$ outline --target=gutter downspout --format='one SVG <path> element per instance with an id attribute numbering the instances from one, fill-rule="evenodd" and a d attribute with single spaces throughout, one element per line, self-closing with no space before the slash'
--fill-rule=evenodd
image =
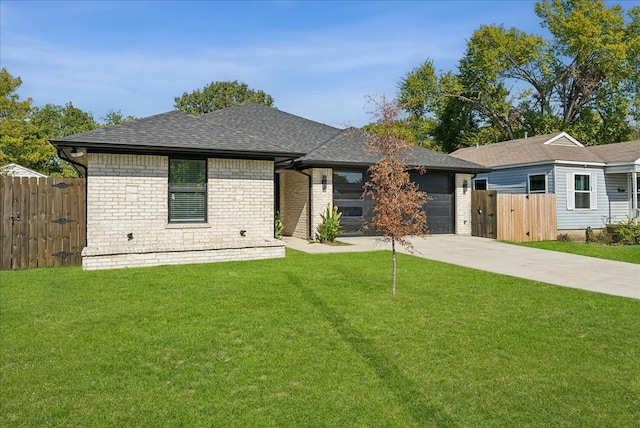
<path id="1" fill-rule="evenodd" d="M 68 162 L 73 165 L 74 169 L 78 172 L 80 178 L 81 177 L 82 177 L 86 178 L 87 172 L 87 168 L 86 166 L 75 161 L 66 156 L 66 154 L 60 149 L 62 148 L 57 147 L 57 153 L 59 158 Z M 81 172 L 79 168 L 80 168 L 84 170 L 84 174 Z"/>
<path id="2" fill-rule="evenodd" d="M 86 166 L 79 163 L 67 157 L 65 153 L 61 149 L 57 147 L 58 157 L 72 164 L 78 173 L 80 177 L 87 179 L 88 170 Z M 85 238 L 84 247 L 87 247 L 87 239 L 88 239 L 86 218 L 88 218 L 88 207 L 86 202 L 88 199 L 88 187 L 85 181 L 85 226 L 84 224 L 85 230 Z M 82 168 L 84 171 L 84 176 L 81 172 L 79 168 Z"/>

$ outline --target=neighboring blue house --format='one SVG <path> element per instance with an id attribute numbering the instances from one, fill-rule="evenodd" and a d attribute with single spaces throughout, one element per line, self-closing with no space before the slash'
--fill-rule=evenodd
<path id="1" fill-rule="evenodd" d="M 491 173 L 478 173 L 473 180 L 473 190 L 495 190 L 501 193 L 553 193 L 557 195 L 557 218 L 558 230 L 567 233 L 571 231 L 584 231 L 587 227 L 602 228 L 605 224 L 625 221 L 629 218 L 637 220 L 640 215 L 638 208 L 640 204 L 640 141 L 586 147 L 564 132 L 460 149 L 450 155 L 455 157 L 493 168 Z"/>

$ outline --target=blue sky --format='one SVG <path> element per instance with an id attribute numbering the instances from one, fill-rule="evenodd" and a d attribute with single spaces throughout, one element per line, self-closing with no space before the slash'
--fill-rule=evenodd
<path id="1" fill-rule="evenodd" d="M 440 70 L 453 70 L 466 47 L 466 41 L 481 24 L 498 24 L 544 35 L 532 1 L 523 0 L 483 1 L 306 1 L 197 1 L 193 2 L 149 1 L 22 1 L 0 0 L 0 65 L 24 81 L 18 92 L 22 99 L 32 97 L 34 105 L 73 103 L 77 107 L 91 112 L 98 121 L 110 109 L 119 109 L 126 115 L 144 117 L 172 110 L 175 97 L 215 81 L 238 80 L 272 95 L 278 109 L 333 126 L 362 126 L 370 121 L 367 111 L 366 96 L 383 94 L 389 97 L 396 96 L 398 80 L 429 57 Z M 625 9 L 637 2 L 621 1 Z"/>

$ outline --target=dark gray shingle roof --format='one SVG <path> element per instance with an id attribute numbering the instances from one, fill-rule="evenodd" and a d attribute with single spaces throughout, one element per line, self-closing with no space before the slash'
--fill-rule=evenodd
<path id="1" fill-rule="evenodd" d="M 313 150 L 298 161 L 302 164 L 321 165 L 365 166 L 375 163 L 380 158 L 377 154 L 368 152 L 365 148 L 367 137 L 365 132 L 352 128 L 343 131 L 333 139 Z M 411 153 L 407 153 L 407 163 L 413 166 L 423 166 L 428 169 L 476 172 L 486 171 L 489 169 L 480 165 L 427 149 L 419 147 L 412 147 Z"/>
<path id="2" fill-rule="evenodd" d="M 107 150 L 116 152 L 193 153 L 202 153 L 250 156 L 257 153 L 263 155 L 270 154 L 281 159 L 296 157 L 299 164 L 311 166 L 318 165 L 369 166 L 377 161 L 377 156 L 364 151 L 365 133 L 354 129 L 340 129 L 306 119 L 260 104 L 248 103 L 198 116 L 192 116 L 180 111 L 174 111 L 66 137 L 51 142 L 55 145 L 65 147 L 85 147 L 95 150 Z M 409 163 L 433 169 L 479 172 L 487 169 L 479 165 L 416 146 L 409 158 Z"/>
<path id="3" fill-rule="evenodd" d="M 249 103 L 218 110 L 202 116 L 204 120 L 210 123 L 232 127 L 257 138 L 265 138 L 278 145 L 294 151 L 309 152 L 319 145 L 337 136 L 342 130 L 281 111 L 275 108 L 253 103 Z"/>
<path id="4" fill-rule="evenodd" d="M 69 143 L 91 147 L 116 150 L 121 149 L 136 150 L 176 150 L 200 152 L 223 152 L 284 154 L 301 153 L 281 146 L 264 137 L 258 137 L 238 129 L 204 120 L 202 116 L 192 116 L 180 111 L 173 111 L 117 125 L 90 131 L 65 137 L 52 141 L 56 145 L 64 145 Z"/>

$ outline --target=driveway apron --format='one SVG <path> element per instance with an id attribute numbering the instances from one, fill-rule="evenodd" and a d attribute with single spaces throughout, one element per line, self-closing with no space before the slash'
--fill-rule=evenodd
<path id="1" fill-rule="evenodd" d="M 415 238 L 411 240 L 414 246 L 416 256 L 471 268 L 563 286 L 618 296 L 640 299 L 640 264 L 619 262 L 559 252 L 526 247 L 498 242 L 490 239 L 455 235 L 435 235 L 424 238 Z M 285 237 L 286 247 L 310 253 L 353 252 L 384 250 L 390 250 L 390 244 L 382 242 L 374 237 L 356 237 L 340 238 L 339 240 L 350 245 L 332 246 L 315 243 L 311 244 L 301 239 Z M 408 253 L 402 246 L 396 246 L 399 252 Z"/>

